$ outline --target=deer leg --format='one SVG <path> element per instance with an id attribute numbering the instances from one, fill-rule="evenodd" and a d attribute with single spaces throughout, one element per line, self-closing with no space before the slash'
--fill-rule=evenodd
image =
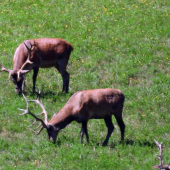
<path id="1" fill-rule="evenodd" d="M 62 74 L 63 82 L 63 87 L 62 91 L 66 91 L 64 92 L 68 93 L 69 87 L 69 74 L 66 70 L 64 74 Z"/>
<path id="2" fill-rule="evenodd" d="M 103 142 L 103 146 L 106 146 L 111 135 L 114 129 L 114 126 L 112 122 L 112 117 L 110 116 L 104 119 L 105 121 L 105 123 L 108 129 L 108 131 L 105 141 Z"/>
<path id="3" fill-rule="evenodd" d="M 83 122 L 82 124 L 81 133 L 80 134 L 81 138 L 80 139 L 81 143 L 83 143 L 83 139 L 84 133 L 85 133 L 87 141 L 88 143 L 89 141 L 89 137 L 87 127 L 87 122 Z"/>
<path id="4" fill-rule="evenodd" d="M 35 92 L 35 86 L 38 73 L 39 69 L 39 67 L 38 69 L 37 67 L 33 69 L 33 92 Z"/>
<path id="5" fill-rule="evenodd" d="M 69 90 L 69 74 L 66 70 L 66 67 L 67 63 L 62 62 L 58 61 L 55 66 L 56 69 L 58 70 L 62 77 L 63 82 L 63 86 L 62 91 L 65 91 L 67 94 Z"/>
<path id="6" fill-rule="evenodd" d="M 124 139 L 125 125 L 123 121 L 122 116 L 122 114 L 118 114 L 121 115 L 121 116 L 115 116 L 116 119 L 120 129 L 121 133 L 121 140 L 125 140 Z"/>

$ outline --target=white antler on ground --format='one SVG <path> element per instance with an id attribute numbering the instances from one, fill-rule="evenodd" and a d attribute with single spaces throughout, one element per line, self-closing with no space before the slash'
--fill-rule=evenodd
<path id="1" fill-rule="evenodd" d="M 158 148 L 159 152 L 158 158 L 160 159 L 160 164 L 158 165 L 153 166 L 153 169 L 167 170 L 170 170 L 170 163 L 164 166 L 163 165 L 164 161 L 163 160 L 163 155 L 162 154 L 163 150 L 164 146 L 163 148 L 163 143 L 162 142 L 160 143 L 154 139 L 155 142 Z"/>

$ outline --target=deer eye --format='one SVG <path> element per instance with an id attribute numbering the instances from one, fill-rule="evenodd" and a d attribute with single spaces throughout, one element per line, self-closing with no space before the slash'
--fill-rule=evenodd
<path id="1" fill-rule="evenodd" d="M 16 83 L 15 77 L 14 79 L 13 77 L 11 78 L 14 83 Z"/>

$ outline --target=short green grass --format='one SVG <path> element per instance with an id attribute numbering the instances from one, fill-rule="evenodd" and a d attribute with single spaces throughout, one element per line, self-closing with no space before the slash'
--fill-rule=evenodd
<path id="1" fill-rule="evenodd" d="M 73 93 L 80 90 L 100 88 L 117 88 L 123 91 L 126 97 L 123 114 L 124 121 L 126 125 L 125 143 L 120 145 L 120 131 L 114 118 L 115 129 L 110 139 L 107 147 L 102 147 L 102 143 L 106 135 L 107 131 L 103 120 L 90 120 L 88 124 L 90 143 L 80 144 L 80 138 L 79 134 L 81 125 L 75 122 L 73 122 L 60 132 L 56 144 L 50 143 L 47 138 L 47 134 L 45 130 L 38 136 L 34 135 L 27 127 L 34 119 L 30 116 L 19 116 L 20 111 L 17 108 L 26 108 L 26 104 L 22 96 L 15 95 L 13 82 L 7 80 L 8 76 L 5 72 L 0 73 L 0 155 L 0 169 L 61 169 L 106 170 L 110 169 L 129 170 L 137 169 L 146 170 L 159 163 L 157 158 L 158 151 L 153 139 L 164 143 L 165 147 L 163 154 L 165 163 L 170 163 L 170 109 L 169 105 L 170 101 L 169 95 L 170 81 L 170 54 L 169 50 L 170 44 L 170 0 L 108 0 L 104 1 L 100 0 L 82 0 L 78 1 L 72 0 L 55 1 L 35 0 L 26 1 L 22 0 L 0 1 L 0 63 L 6 67 L 12 70 L 12 60 L 16 47 L 25 40 L 44 37 L 56 37 L 65 39 L 73 45 L 74 50 L 69 61 L 67 70 L 70 74 L 70 90 L 69 94 L 61 93 L 62 81 L 61 77 L 55 68 L 47 69 L 41 69 L 38 76 L 37 85 L 42 91 L 42 96 L 41 100 L 46 108 L 50 120 L 54 112 L 58 112 L 64 105 Z M 25 89 L 27 98 L 32 99 L 37 98 L 32 93 L 32 71 L 27 76 Z M 37 106 L 31 104 L 31 108 L 34 113 L 40 112 Z"/>

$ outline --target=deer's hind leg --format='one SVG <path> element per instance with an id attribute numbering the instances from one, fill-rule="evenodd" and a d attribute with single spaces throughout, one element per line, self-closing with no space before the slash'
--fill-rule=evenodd
<path id="1" fill-rule="evenodd" d="M 124 121 L 123 123 L 122 112 L 123 108 L 122 108 L 118 110 L 117 110 L 115 114 L 114 114 L 117 122 L 119 126 L 121 133 L 121 140 L 123 141 L 124 140 L 125 126 Z"/>
<path id="2" fill-rule="evenodd" d="M 110 116 L 104 119 L 106 125 L 108 129 L 108 131 L 105 141 L 103 142 L 103 146 L 106 146 L 111 135 L 114 129 L 114 126 L 112 122 L 112 117 L 110 114 Z"/>
<path id="3" fill-rule="evenodd" d="M 55 65 L 55 68 L 58 70 L 62 77 L 63 81 L 63 86 L 62 91 L 65 91 L 67 94 L 69 90 L 69 74 L 66 70 L 66 68 L 68 61 L 64 60 L 58 60 Z"/>
<path id="4" fill-rule="evenodd" d="M 88 143 L 89 141 L 89 137 L 87 127 L 87 122 L 84 122 L 83 121 L 81 130 L 80 135 L 80 142 L 83 143 L 83 139 L 84 133 L 85 133 L 87 141 Z"/>

